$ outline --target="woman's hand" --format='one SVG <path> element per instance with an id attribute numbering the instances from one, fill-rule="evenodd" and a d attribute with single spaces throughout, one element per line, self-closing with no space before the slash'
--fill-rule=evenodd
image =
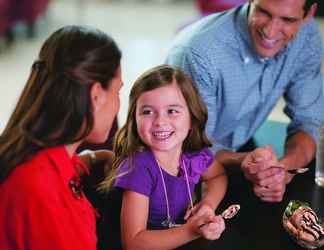
<path id="1" fill-rule="evenodd" d="M 90 169 L 96 165 L 99 164 L 104 164 L 105 168 L 106 168 L 110 169 L 114 154 L 112 151 L 108 150 L 85 150 L 81 152 L 80 151 L 79 156 L 80 158 L 83 163 L 87 165 Z"/>

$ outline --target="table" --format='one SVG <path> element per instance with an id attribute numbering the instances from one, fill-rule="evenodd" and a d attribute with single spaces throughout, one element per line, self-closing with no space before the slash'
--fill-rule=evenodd
<path id="1" fill-rule="evenodd" d="M 289 201 L 295 199 L 307 202 L 321 218 L 324 218 L 324 188 L 318 187 L 314 181 L 314 173 L 315 163 L 313 162 L 308 166 L 312 169 L 306 173 L 295 176 L 292 182 L 288 186 L 283 201 L 279 203 L 269 203 L 260 201 L 253 193 L 250 183 L 245 180 L 242 174 L 234 173 L 229 173 L 229 188 L 222 203 L 220 204 L 219 211 L 221 211 L 231 204 L 237 203 L 241 205 L 241 209 L 237 215 L 232 219 L 226 222 L 226 229 L 219 240 L 211 241 L 203 239 L 196 240 L 178 249 L 195 250 L 210 250 L 223 249 L 230 250 L 234 249 L 243 250 L 299 250 L 304 249 L 295 244 L 282 226 L 282 215 Z M 318 249 L 324 250 L 324 246 Z"/>

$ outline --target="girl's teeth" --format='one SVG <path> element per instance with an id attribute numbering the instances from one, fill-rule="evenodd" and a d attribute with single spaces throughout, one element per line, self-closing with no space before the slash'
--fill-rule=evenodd
<path id="1" fill-rule="evenodd" d="M 154 131 L 153 136 L 161 139 L 168 138 L 171 134 L 171 132 L 155 132 Z"/>

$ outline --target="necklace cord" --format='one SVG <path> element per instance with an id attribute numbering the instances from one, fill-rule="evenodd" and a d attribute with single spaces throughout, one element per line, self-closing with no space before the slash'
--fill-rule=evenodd
<path id="1" fill-rule="evenodd" d="M 167 219 L 170 224 L 171 222 L 170 210 L 169 205 L 168 196 L 165 182 L 163 174 L 162 169 L 158 160 L 156 158 L 156 160 L 159 170 L 162 180 L 163 187 L 165 196 L 167 211 Z M 184 170 L 186 181 L 186 185 L 190 201 L 191 209 L 192 211 L 193 209 L 193 202 L 191 193 L 189 184 L 189 180 L 185 164 L 184 160 L 182 160 L 182 163 Z"/>
<path id="2" fill-rule="evenodd" d="M 159 168 L 162 180 L 163 186 L 165 197 L 167 209 L 167 217 L 169 221 L 171 219 L 170 214 L 168 199 L 167 190 L 166 191 L 166 186 L 163 175 L 162 170 L 159 163 L 158 164 L 158 168 Z"/>

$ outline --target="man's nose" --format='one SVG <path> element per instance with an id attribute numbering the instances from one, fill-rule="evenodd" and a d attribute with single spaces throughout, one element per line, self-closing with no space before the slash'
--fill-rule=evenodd
<path id="1" fill-rule="evenodd" d="M 279 32 L 281 27 L 280 21 L 275 19 L 271 19 L 273 20 L 269 20 L 265 25 L 262 30 L 264 36 L 268 39 L 275 39 Z"/>

